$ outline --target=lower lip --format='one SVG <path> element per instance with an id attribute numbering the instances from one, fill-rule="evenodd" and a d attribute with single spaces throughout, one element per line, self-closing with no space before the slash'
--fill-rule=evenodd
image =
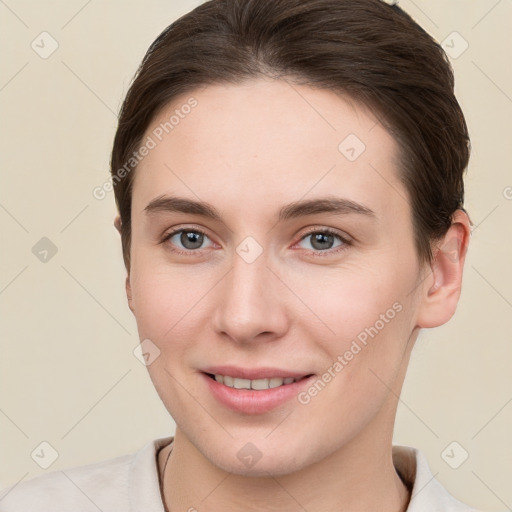
<path id="1" fill-rule="evenodd" d="M 309 384 L 310 381 L 314 376 L 304 378 L 299 381 L 266 390 L 256 390 L 238 389 L 232 388 L 216 381 L 204 373 L 201 373 L 209 389 L 216 399 L 225 406 L 232 410 L 246 414 L 262 414 L 270 411 L 290 400 L 297 397 L 300 391 Z"/>

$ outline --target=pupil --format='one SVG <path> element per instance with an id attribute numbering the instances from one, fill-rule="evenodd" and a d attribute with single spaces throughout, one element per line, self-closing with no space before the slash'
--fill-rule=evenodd
<path id="1" fill-rule="evenodd" d="M 193 232 L 188 231 L 181 234 L 180 240 L 184 247 L 188 249 L 195 249 L 199 248 L 202 244 L 203 240 L 203 235 L 199 233 Z"/>
<path id="2" fill-rule="evenodd" d="M 312 246 L 317 249 L 323 250 L 331 248 L 333 241 L 333 235 L 322 233 L 318 233 L 313 236 Z"/>

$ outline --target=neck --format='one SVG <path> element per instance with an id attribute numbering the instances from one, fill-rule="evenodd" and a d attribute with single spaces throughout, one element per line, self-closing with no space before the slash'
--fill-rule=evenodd
<path id="1" fill-rule="evenodd" d="M 222 510 L 227 512 L 243 510 L 293 512 L 305 510 L 324 510 L 333 512 L 379 510 L 385 512 L 406 512 L 410 497 L 409 492 L 396 472 L 392 460 L 391 439 L 379 439 L 379 443 L 368 445 L 362 435 L 323 460 L 294 473 L 282 476 L 250 477 L 226 472 L 214 465 L 198 451 L 181 430 L 177 429 L 171 452 L 168 447 L 159 453 L 159 462 L 161 470 L 166 461 L 164 495 L 165 502 L 169 512 L 184 510 L 207 512 Z M 368 437 L 375 440 L 375 432 L 367 432 Z"/>

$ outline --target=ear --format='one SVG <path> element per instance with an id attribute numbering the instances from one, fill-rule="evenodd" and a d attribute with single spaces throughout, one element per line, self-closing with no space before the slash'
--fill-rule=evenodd
<path id="1" fill-rule="evenodd" d="M 128 304 L 130 309 L 134 314 L 134 311 L 132 299 L 132 294 L 130 278 L 130 273 L 128 270 L 127 275 L 125 282 L 125 287 Z M 121 234 L 121 225 L 122 225 L 120 216 L 118 215 L 117 215 L 114 220 L 114 225 L 119 233 Z"/>
<path id="2" fill-rule="evenodd" d="M 130 273 L 128 273 L 125 282 L 125 287 L 128 304 L 131 311 L 135 314 L 135 311 L 133 306 L 132 295 L 131 285 L 130 278 Z"/>
<path id="3" fill-rule="evenodd" d="M 121 234 L 121 219 L 119 215 L 117 215 L 114 220 L 114 225 L 118 232 Z"/>
<path id="4" fill-rule="evenodd" d="M 418 328 L 433 328 L 444 324 L 454 315 L 460 295 L 464 263 L 471 232 L 468 215 L 462 210 L 457 210 L 452 217 L 452 223 L 446 234 L 440 243 L 436 245 L 430 274 L 423 284 L 420 300 L 421 304 L 417 320 Z"/>

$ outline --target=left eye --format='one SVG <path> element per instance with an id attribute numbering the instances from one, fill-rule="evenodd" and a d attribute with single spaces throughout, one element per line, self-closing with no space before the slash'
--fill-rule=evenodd
<path id="1" fill-rule="evenodd" d="M 309 233 L 302 238 L 301 243 L 309 239 L 310 241 L 309 243 L 310 247 L 304 247 L 307 249 L 312 249 L 316 251 L 323 251 L 335 248 L 341 246 L 347 242 L 339 235 L 335 233 L 328 231 L 318 231 Z M 334 245 L 337 238 L 339 242 L 337 245 Z"/>

